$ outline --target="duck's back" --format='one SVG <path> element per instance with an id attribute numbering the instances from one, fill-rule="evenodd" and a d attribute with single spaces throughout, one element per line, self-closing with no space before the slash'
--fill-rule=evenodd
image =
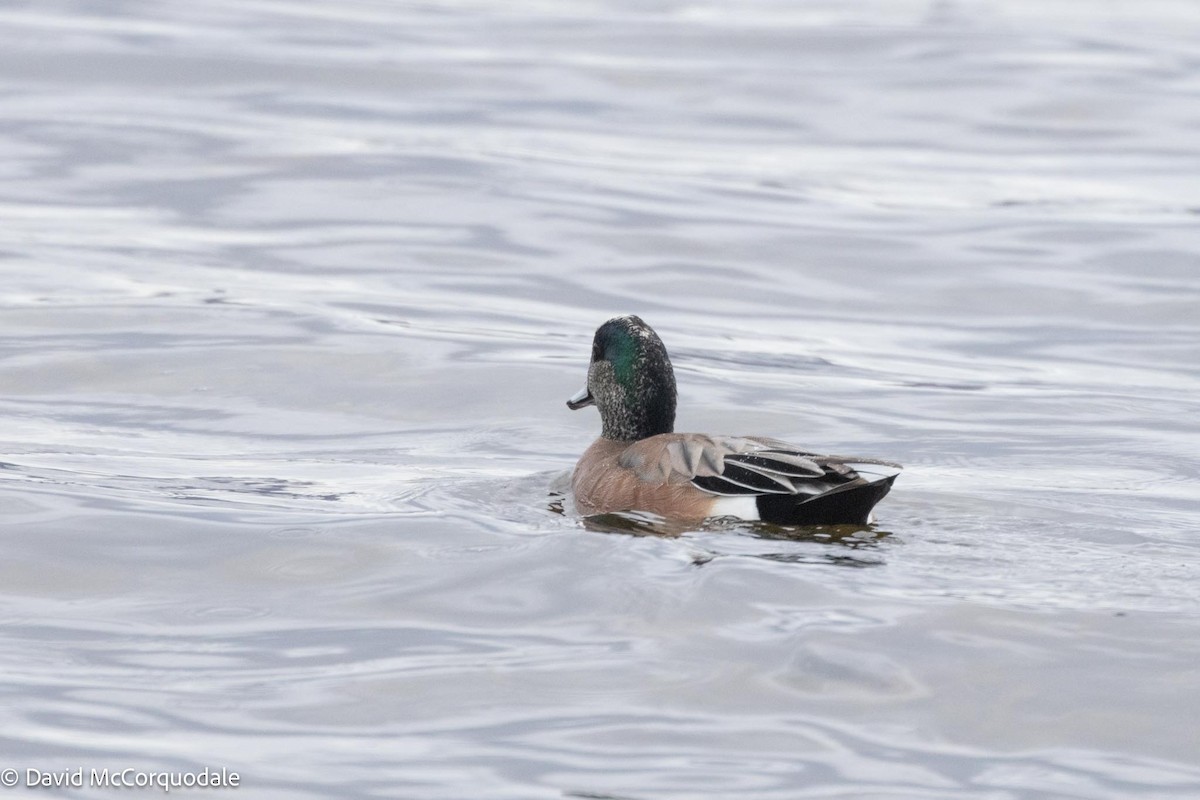
<path id="1" fill-rule="evenodd" d="M 681 521 L 726 515 L 792 525 L 868 523 L 873 506 L 887 494 L 901 467 L 891 462 L 808 453 L 776 439 L 670 433 L 627 443 L 600 438 L 582 455 L 572 480 L 576 505 L 584 514 L 637 509 Z"/>

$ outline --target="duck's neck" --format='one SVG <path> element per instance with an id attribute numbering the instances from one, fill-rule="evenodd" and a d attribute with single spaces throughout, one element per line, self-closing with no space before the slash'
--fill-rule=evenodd
<path id="1" fill-rule="evenodd" d="M 660 434 L 673 432 L 673 424 L 662 425 L 645 422 L 640 423 L 629 420 L 620 420 L 618 421 L 606 421 L 602 430 L 602 437 L 614 441 L 636 441 Z"/>
<path id="2" fill-rule="evenodd" d="M 642 402 L 623 403 L 602 416 L 602 438 L 617 441 L 636 441 L 660 434 L 673 432 L 676 400 L 674 385 L 662 387 L 646 387 L 645 391 L 635 394 L 634 399 Z"/>

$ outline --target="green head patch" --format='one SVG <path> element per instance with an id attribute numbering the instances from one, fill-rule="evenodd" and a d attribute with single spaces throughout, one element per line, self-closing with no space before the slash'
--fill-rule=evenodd
<path id="1" fill-rule="evenodd" d="M 656 333 L 638 317 L 630 315 L 609 320 L 598 329 L 593 342 L 592 367 L 589 371 L 589 389 L 601 411 L 605 438 L 624 440 L 639 439 L 673 430 L 676 396 L 673 370 L 665 348 Z"/>

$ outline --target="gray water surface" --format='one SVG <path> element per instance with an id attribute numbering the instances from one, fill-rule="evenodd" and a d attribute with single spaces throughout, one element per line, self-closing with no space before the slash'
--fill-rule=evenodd
<path id="1" fill-rule="evenodd" d="M 238 770 L 242 787 L 170 796 L 460 799 L 1184 800 L 1200 794 L 1200 10 L 1193 2 L 623 2 L 549 3 L 213 0 L 189 4 L 60 1 L 0 5 L 0 531 L 0 770 Z M 563 403 L 583 382 L 593 329 L 610 315 L 639 313 L 662 334 L 678 370 L 681 429 L 778 436 L 818 449 L 895 459 L 908 467 L 867 531 L 798 531 L 720 524 L 671 531 L 636 520 L 580 520 L 553 491 L 600 428 L 594 410 L 570 413 Z M 56 795 L 97 798 L 130 791 L 83 787 Z"/>

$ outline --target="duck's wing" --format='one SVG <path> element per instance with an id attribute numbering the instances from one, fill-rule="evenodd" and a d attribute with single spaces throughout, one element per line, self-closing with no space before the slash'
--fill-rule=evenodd
<path id="1" fill-rule="evenodd" d="M 723 496 L 797 495 L 814 497 L 835 492 L 847 491 L 896 476 L 901 466 L 888 461 L 810 453 L 778 440 L 752 437 L 713 436 L 698 434 L 664 434 L 631 444 L 619 457 L 620 465 L 635 472 L 640 480 L 653 484 L 688 483 L 709 494 Z"/>

